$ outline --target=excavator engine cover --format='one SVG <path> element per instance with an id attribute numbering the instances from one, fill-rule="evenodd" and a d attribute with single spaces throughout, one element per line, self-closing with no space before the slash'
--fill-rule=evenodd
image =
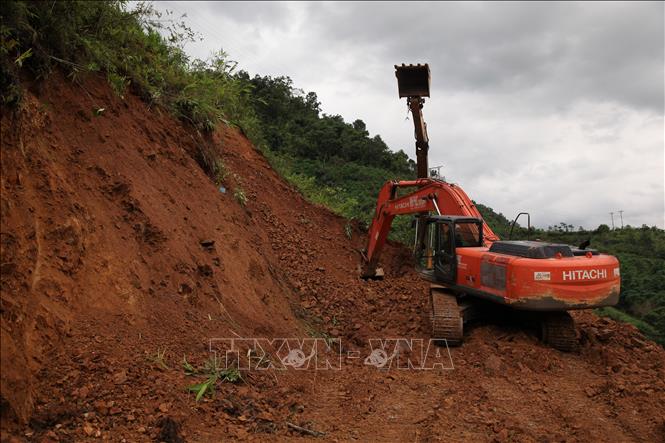
<path id="1" fill-rule="evenodd" d="M 400 66 L 395 64 L 395 72 L 398 82 L 399 97 L 429 97 L 430 87 L 430 72 L 428 64 L 407 65 L 403 64 Z"/>
<path id="2" fill-rule="evenodd" d="M 573 257 L 573 253 L 569 245 L 548 243 L 536 241 L 495 241 L 489 249 L 489 252 L 497 253 L 528 258 L 544 259 L 549 258 L 553 258 L 558 254 L 563 257 Z"/>

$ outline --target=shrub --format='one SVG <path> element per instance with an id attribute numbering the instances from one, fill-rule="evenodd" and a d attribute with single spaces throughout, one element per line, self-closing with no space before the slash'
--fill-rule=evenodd
<path id="1" fill-rule="evenodd" d="M 72 80 L 79 81 L 83 74 L 100 71 L 105 74 L 113 90 L 122 98 L 128 88 L 140 96 L 148 103 L 165 107 L 177 117 L 203 132 L 212 131 L 220 122 L 236 125 L 260 141 L 261 136 L 254 110 L 250 105 L 252 86 L 248 81 L 234 75 L 235 63 L 228 60 L 227 55 L 220 51 L 208 60 L 190 60 L 182 48 L 185 42 L 193 40 L 196 35 L 182 22 L 162 14 L 146 3 L 133 4 L 131 10 L 124 0 L 52 2 L 34 1 L 8 1 L 2 3 L 0 60 L 2 104 L 15 105 L 20 102 L 20 73 L 24 71 L 37 79 L 45 78 L 56 66 L 64 70 Z"/>

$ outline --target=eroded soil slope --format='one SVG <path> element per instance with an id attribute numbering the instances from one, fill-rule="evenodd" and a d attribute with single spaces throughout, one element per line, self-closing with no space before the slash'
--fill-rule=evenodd
<path id="1" fill-rule="evenodd" d="M 373 350 L 370 339 L 428 338 L 426 286 L 412 270 L 407 251 L 391 245 L 383 259 L 388 278 L 379 282 L 360 282 L 355 271 L 363 234 L 323 208 L 310 205 L 272 170 L 261 154 L 236 130 L 223 128 L 204 140 L 129 94 L 124 100 L 115 97 L 102 79 L 91 79 L 78 87 L 56 77 L 38 91 L 26 92 L 25 108 L 17 114 L 2 112 L 2 244 L 2 439 L 65 441 L 108 439 L 115 441 L 217 441 L 230 438 L 394 441 L 398 440 L 551 441 L 662 441 L 665 431 L 665 351 L 644 339 L 634 328 L 583 313 L 576 314 L 581 342 L 579 351 L 567 355 L 541 345 L 531 329 L 500 319 L 471 327 L 463 347 L 449 351 L 453 369 L 382 369 L 366 364 Z M 341 356 L 339 370 L 243 370 L 241 383 L 218 382 L 214 394 L 198 401 L 184 387 L 206 379 L 206 373 L 188 376 L 182 368 L 183 356 L 198 369 L 210 358 L 209 339 L 216 338 L 264 337 L 339 338 L 331 348 Z M 223 194 L 194 160 L 202 152 L 219 151 L 228 170 Z M 238 188 L 247 196 L 245 206 L 236 197 Z M 424 358 L 411 351 L 414 363 Z"/>

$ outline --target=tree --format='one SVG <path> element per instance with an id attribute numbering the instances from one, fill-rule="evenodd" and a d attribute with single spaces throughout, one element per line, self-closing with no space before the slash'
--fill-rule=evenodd
<path id="1" fill-rule="evenodd" d="M 366 124 L 360 119 L 358 119 L 353 122 L 352 127 L 357 131 L 361 133 L 365 136 L 368 136 L 369 134 L 366 129 Z"/>
<path id="2" fill-rule="evenodd" d="M 594 232 L 598 234 L 603 234 L 609 232 L 610 230 L 609 226 L 605 224 L 602 224 L 598 226 L 598 227 Z"/>

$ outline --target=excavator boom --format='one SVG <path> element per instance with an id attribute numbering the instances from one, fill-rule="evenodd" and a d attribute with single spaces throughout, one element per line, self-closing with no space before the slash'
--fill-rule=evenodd
<path id="1" fill-rule="evenodd" d="M 459 186 L 439 180 L 427 178 L 408 181 L 387 181 L 380 191 L 374 217 L 369 229 L 369 237 L 361 273 L 364 278 L 373 278 L 376 274 L 378 261 L 383 247 L 387 239 L 393 219 L 398 215 L 432 213 L 471 217 L 481 219 L 483 218 L 473 202 Z M 499 238 L 487 224 L 483 224 L 483 235 L 484 245 L 488 247 Z M 396 197 L 398 188 L 417 188 L 413 193 L 400 197 Z"/>

